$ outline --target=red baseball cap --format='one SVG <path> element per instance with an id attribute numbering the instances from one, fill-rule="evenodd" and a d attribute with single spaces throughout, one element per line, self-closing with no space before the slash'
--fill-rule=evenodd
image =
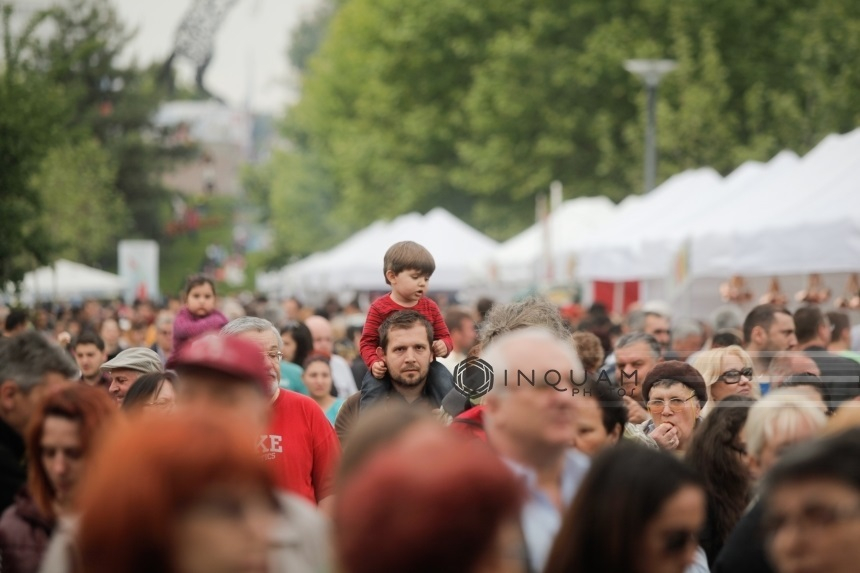
<path id="1" fill-rule="evenodd" d="M 167 364 L 168 368 L 179 370 L 190 367 L 207 369 L 243 380 L 255 382 L 266 396 L 271 395 L 270 367 L 257 345 L 241 337 L 217 334 L 207 334 L 193 340 L 182 348 L 178 354 L 171 357 Z"/>

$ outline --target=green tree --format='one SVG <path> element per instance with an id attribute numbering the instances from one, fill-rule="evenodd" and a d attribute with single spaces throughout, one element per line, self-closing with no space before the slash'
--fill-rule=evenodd
<path id="1" fill-rule="evenodd" d="M 109 257 L 115 257 L 116 240 L 122 236 L 129 219 L 128 210 L 114 190 L 116 171 L 109 155 L 96 140 L 91 138 L 75 143 L 66 143 L 53 147 L 48 153 L 33 180 L 34 187 L 39 190 L 43 207 L 41 215 L 41 226 L 52 229 L 51 236 L 57 247 L 54 255 L 87 264 L 92 264 Z"/>
<path id="2" fill-rule="evenodd" d="M 38 16 L 31 19 L 20 34 L 13 36 L 11 29 L 12 6 L 0 1 L 3 39 L 3 64 L 0 77 L 0 287 L 5 288 L 7 281 L 19 282 L 27 271 L 49 261 L 53 248 L 49 227 L 43 226 L 39 216 L 43 206 L 42 199 L 31 179 L 53 142 L 63 134 L 59 126 L 68 109 L 61 90 L 40 77 L 27 74 L 22 64 L 30 39 L 45 17 Z"/>

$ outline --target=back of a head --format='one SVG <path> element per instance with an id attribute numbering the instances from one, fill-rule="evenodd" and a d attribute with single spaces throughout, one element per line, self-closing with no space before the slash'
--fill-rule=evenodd
<path id="1" fill-rule="evenodd" d="M 717 331 L 722 330 L 731 330 L 742 331 L 744 320 L 744 316 L 741 310 L 737 306 L 731 305 L 725 305 L 715 310 L 710 318 L 714 329 Z"/>
<path id="2" fill-rule="evenodd" d="M 599 367 L 603 364 L 605 355 L 600 339 L 594 333 L 579 331 L 572 334 L 573 343 L 586 371 L 589 372 L 596 372 Z"/>
<path id="3" fill-rule="evenodd" d="M 561 340 L 570 340 L 570 334 L 562 319 L 557 307 L 546 299 L 529 298 L 522 301 L 505 304 L 495 304 L 487 314 L 481 326 L 479 334 L 479 342 L 482 347 L 486 347 L 493 339 L 504 333 L 524 328 L 535 327 L 546 329 Z"/>
<path id="4" fill-rule="evenodd" d="M 31 331 L 19 334 L 5 341 L 0 347 L 0 383 L 7 381 L 12 381 L 24 390 L 29 390 L 42 382 L 44 376 L 49 373 L 55 373 L 67 379 L 74 379 L 78 377 L 79 370 L 73 359 L 57 345 L 50 342 L 39 333 Z"/>
<path id="5" fill-rule="evenodd" d="M 803 344 L 814 340 L 818 335 L 819 329 L 825 321 L 825 317 L 819 307 L 813 305 L 809 305 L 797 309 L 794 314 L 794 319 L 797 339 L 799 344 Z M 823 342 L 827 343 L 829 340 Z"/>
<path id="6" fill-rule="evenodd" d="M 14 309 L 5 317 L 5 332 L 12 332 L 21 328 L 27 324 L 29 320 L 29 314 L 24 309 Z"/>
<path id="7" fill-rule="evenodd" d="M 147 573 L 153 571 L 176 572 L 176 540 L 172 532 L 181 512 L 210 487 L 228 484 L 255 484 L 271 490 L 272 484 L 266 463 L 252 447 L 254 436 L 227 411 L 213 410 L 202 411 L 185 410 L 181 416 L 156 416 L 139 418 L 117 430 L 99 450 L 80 495 L 81 516 L 78 537 L 82 570 L 91 573 Z"/>
<path id="8" fill-rule="evenodd" d="M 827 417 L 819 405 L 810 400 L 808 396 L 798 393 L 793 387 L 771 391 L 750 408 L 745 427 L 745 431 L 748 454 L 756 458 L 760 456 L 766 444 L 778 436 L 790 436 L 806 428 L 818 430 L 824 427 Z"/>
<path id="9" fill-rule="evenodd" d="M 522 498 L 522 491 L 517 479 L 485 444 L 470 440 L 464 441 L 443 428 L 425 427 L 420 431 L 412 432 L 373 456 L 346 484 L 337 499 L 334 517 L 334 538 L 340 569 L 345 573 L 371 573 L 408 571 L 412 573 L 469 573 L 480 558 L 490 552 L 500 526 L 505 520 L 517 518 Z"/>
<path id="10" fill-rule="evenodd" d="M 554 544 L 545 573 L 567 573 L 571 571 L 596 571 L 632 572 L 642 541 L 643 532 L 650 521 L 655 518 L 666 501 L 685 486 L 703 487 L 695 472 L 669 453 L 622 441 L 617 445 L 598 454 L 565 515 L 563 524 Z"/>
<path id="11" fill-rule="evenodd" d="M 834 343 L 840 341 L 845 335 L 846 332 L 850 332 L 851 327 L 849 318 L 846 313 L 838 311 L 831 311 L 826 314 L 827 318 L 831 325 L 831 338 L 829 342 Z"/>

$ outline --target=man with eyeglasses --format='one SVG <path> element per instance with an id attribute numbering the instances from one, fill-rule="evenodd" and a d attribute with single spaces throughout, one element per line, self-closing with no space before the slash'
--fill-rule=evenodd
<path id="1" fill-rule="evenodd" d="M 282 339 L 278 331 L 268 320 L 255 317 L 240 317 L 230 322 L 222 328 L 221 334 L 239 337 L 254 343 L 267 362 L 270 383 L 268 390 L 269 412 L 268 431 L 258 439 L 257 448 L 262 456 L 273 465 L 276 486 L 304 497 L 320 506 L 321 510 L 328 510 L 332 501 L 333 487 L 333 474 L 340 456 L 340 446 L 333 428 L 318 405 L 307 396 L 279 388 Z"/>

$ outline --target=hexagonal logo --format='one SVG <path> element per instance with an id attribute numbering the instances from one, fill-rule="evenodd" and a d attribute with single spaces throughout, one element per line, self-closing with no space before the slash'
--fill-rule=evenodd
<path id="1" fill-rule="evenodd" d="M 453 374 L 455 388 L 462 394 L 470 399 L 481 397 L 487 394 L 493 387 L 494 374 L 491 366 L 488 362 L 476 357 L 469 357 L 456 365 Z"/>

